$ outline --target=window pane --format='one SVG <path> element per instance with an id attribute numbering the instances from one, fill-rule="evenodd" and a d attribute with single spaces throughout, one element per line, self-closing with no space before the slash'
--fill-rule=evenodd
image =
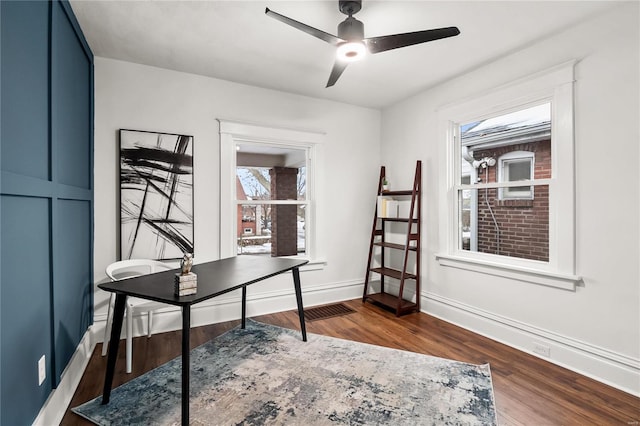
<path id="1" fill-rule="evenodd" d="M 307 181 L 306 176 L 306 167 L 304 166 L 298 169 L 297 180 L 297 200 L 301 201 L 306 200 L 306 185 Z"/>
<path id="2" fill-rule="evenodd" d="M 531 179 L 531 162 L 528 158 L 524 160 L 516 160 L 510 161 L 505 164 L 507 172 L 507 178 L 506 180 L 510 182 L 517 181 L 527 180 Z"/>
<path id="3" fill-rule="evenodd" d="M 280 204 L 270 205 L 238 205 L 238 233 L 237 238 L 238 254 L 261 254 L 273 256 L 290 256 L 306 254 L 306 206 L 291 204 L 286 205 Z"/>
<path id="4" fill-rule="evenodd" d="M 237 254 L 261 254 L 275 256 L 287 256 L 305 254 L 305 204 L 242 204 L 243 200 L 259 201 L 273 201 L 280 200 L 306 202 L 307 174 L 306 160 L 308 156 L 307 149 L 251 144 L 239 144 L 236 154 L 236 191 L 238 204 L 237 221 Z"/>
<path id="5" fill-rule="evenodd" d="M 459 249 L 464 250 L 534 260 L 549 261 L 549 194 L 548 185 L 535 185 L 535 199 L 500 200 L 497 195 L 500 189 L 483 189 L 459 190 Z"/>
<path id="6" fill-rule="evenodd" d="M 237 210 L 238 214 L 237 219 L 237 254 L 271 254 L 271 206 L 267 205 L 238 205 Z"/>
<path id="7" fill-rule="evenodd" d="M 551 103 L 547 103 L 531 107 L 490 118 L 461 124 L 459 128 L 460 138 L 460 167 L 459 180 L 464 176 L 471 176 L 471 183 L 482 182 L 498 182 L 498 176 L 496 171 L 498 159 L 503 158 L 514 160 L 513 153 L 518 152 L 524 152 L 533 158 L 533 162 L 529 164 L 529 173 L 526 169 L 527 164 L 519 163 L 511 173 L 511 181 L 526 179 L 540 179 L 551 178 Z M 531 170 L 531 164 L 535 164 L 535 170 Z"/>
<path id="8" fill-rule="evenodd" d="M 236 154 L 237 175 L 239 182 L 237 191 L 239 200 L 247 199 L 256 200 L 305 200 L 306 194 L 306 165 L 308 154 L 306 149 L 274 145 L 248 144 L 238 144 Z M 242 198 L 243 194 L 247 198 Z"/>
<path id="9" fill-rule="evenodd" d="M 524 187 L 510 187 L 502 189 L 501 199 L 532 199 L 533 197 L 532 187 L 522 186 Z"/>
<path id="10" fill-rule="evenodd" d="M 238 179 L 237 184 L 237 199 L 241 201 L 244 200 L 293 200 L 304 201 L 306 198 L 306 167 L 295 168 L 275 167 L 270 168 L 260 167 L 237 167 L 236 174 Z"/>
<path id="11" fill-rule="evenodd" d="M 461 190 L 459 193 L 459 224 L 460 248 L 464 250 L 471 250 L 472 220 L 475 227 L 475 218 L 472 219 L 472 212 L 476 209 L 472 205 L 473 198 L 477 191 L 478 190 Z"/>
<path id="12" fill-rule="evenodd" d="M 532 179 L 532 157 L 523 159 L 507 160 L 501 161 L 500 167 L 503 167 L 503 177 L 500 181 L 512 182 Z M 531 199 L 533 196 L 532 189 L 534 188 L 527 186 L 520 187 L 509 187 L 502 189 L 501 198 L 513 199 L 518 198 Z"/>
<path id="13" fill-rule="evenodd" d="M 237 180 L 236 191 L 238 200 L 271 200 L 271 185 L 269 168 L 255 167 L 237 167 L 236 172 Z"/>

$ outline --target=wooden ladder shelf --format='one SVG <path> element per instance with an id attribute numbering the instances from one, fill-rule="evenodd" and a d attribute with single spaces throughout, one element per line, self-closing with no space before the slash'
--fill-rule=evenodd
<path id="1" fill-rule="evenodd" d="M 420 275 L 421 201 L 421 161 L 417 161 L 412 190 L 389 191 L 383 190 L 383 182 L 386 176 L 384 166 L 381 167 L 377 193 L 378 197 L 373 221 L 363 296 L 363 302 L 369 301 L 383 306 L 393 311 L 398 316 L 420 310 Z M 391 223 L 405 224 L 403 236 L 405 243 L 391 242 L 387 240 Z M 385 281 L 386 277 L 398 281 L 397 294 L 387 292 L 388 285 Z M 371 279 L 372 273 L 380 276 L 379 289 L 373 290 Z M 412 291 L 405 292 L 405 285 L 409 281 L 415 283 L 413 294 L 406 295 Z M 390 267 L 388 257 L 393 257 L 396 263 L 401 263 L 400 267 Z M 400 260 L 395 256 L 390 255 L 393 251 L 401 253 Z M 389 211 L 382 207 L 392 205 Z M 401 202 L 405 208 L 398 208 Z"/>

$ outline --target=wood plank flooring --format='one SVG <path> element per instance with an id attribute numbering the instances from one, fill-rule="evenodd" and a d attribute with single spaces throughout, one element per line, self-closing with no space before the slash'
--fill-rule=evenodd
<path id="1" fill-rule="evenodd" d="M 411 351 L 476 364 L 490 363 L 491 367 L 499 425 L 638 425 L 640 421 L 640 399 L 593 380 L 438 319 L 423 313 L 412 314 L 397 318 L 391 313 L 369 303 L 364 304 L 359 300 L 343 302 L 357 312 L 348 315 L 307 322 L 308 332 Z M 114 380 L 115 387 L 180 355 L 180 331 L 153 335 L 150 339 L 143 337 L 134 339 L 133 373 L 125 374 L 124 344 L 122 340 Z M 76 406 L 101 394 L 107 357 L 101 357 L 101 344 L 96 347 L 70 406 Z M 238 325 L 239 320 L 191 329 L 191 345 L 195 347 Z M 253 318 L 259 321 L 300 330 L 296 310 Z M 67 426 L 83 426 L 92 424 L 68 410 L 60 424 Z"/>

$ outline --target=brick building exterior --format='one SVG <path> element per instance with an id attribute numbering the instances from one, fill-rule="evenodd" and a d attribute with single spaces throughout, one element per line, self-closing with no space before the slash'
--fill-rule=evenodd
<path id="1" fill-rule="evenodd" d="M 544 261 L 549 261 L 549 201 L 548 186 L 535 186 L 532 199 L 500 199 L 499 189 L 478 190 L 478 215 L 477 226 L 479 252 Z M 497 160 L 495 166 L 479 170 L 479 175 L 483 182 L 497 182 L 501 156 L 511 152 L 534 152 L 534 179 L 545 179 L 551 177 L 551 140 L 504 146 L 494 149 L 474 151 L 474 158 L 492 157 Z M 487 200 L 491 208 L 487 207 Z M 496 229 L 496 222 L 500 230 Z"/>
<path id="2" fill-rule="evenodd" d="M 297 239 L 297 205 L 273 205 L 271 209 L 272 228 L 271 251 L 271 256 L 289 256 L 298 254 Z M 297 189 L 297 182 L 298 168 L 274 167 L 270 171 L 271 191 L 272 199 L 279 200 L 296 200 L 298 196 Z"/>
<path id="3" fill-rule="evenodd" d="M 463 189 L 460 220 L 462 227 L 461 243 L 462 249 L 485 253 L 547 262 L 549 258 L 549 185 L 518 186 L 517 182 L 550 179 L 552 175 L 551 103 L 545 103 L 461 126 L 461 173 L 462 185 L 502 183 L 506 185 L 495 188 Z"/>

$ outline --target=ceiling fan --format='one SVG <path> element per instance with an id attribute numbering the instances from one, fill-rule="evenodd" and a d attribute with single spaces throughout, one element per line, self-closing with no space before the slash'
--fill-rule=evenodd
<path id="1" fill-rule="evenodd" d="M 367 49 L 372 54 L 454 36 L 460 34 L 458 27 L 449 27 L 398 34 L 375 37 L 364 38 L 364 24 L 352 16 L 361 10 L 362 0 L 339 0 L 339 11 L 349 16 L 338 25 L 338 37 L 292 19 L 266 8 L 266 15 L 307 33 L 337 47 L 337 56 L 328 81 L 326 87 L 333 86 L 346 68 L 349 63 L 363 58 Z"/>

